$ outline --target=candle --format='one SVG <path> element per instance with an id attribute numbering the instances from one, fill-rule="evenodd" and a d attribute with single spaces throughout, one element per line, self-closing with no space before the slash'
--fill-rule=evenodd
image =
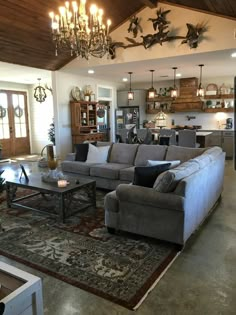
<path id="1" fill-rule="evenodd" d="M 57 184 L 58 182 L 58 187 L 66 187 L 67 185 L 67 180 L 58 180 Z"/>

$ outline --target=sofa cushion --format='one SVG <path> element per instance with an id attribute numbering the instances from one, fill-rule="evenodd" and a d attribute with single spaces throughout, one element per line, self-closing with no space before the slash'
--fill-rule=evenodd
<path id="1" fill-rule="evenodd" d="M 209 165 L 209 164 L 211 161 L 210 156 L 207 154 L 204 155 L 203 153 L 202 155 L 198 156 L 193 159 L 189 160 L 192 162 L 194 162 L 198 163 L 198 164 L 200 168 L 200 169 L 208 165 Z"/>
<path id="2" fill-rule="evenodd" d="M 147 160 L 164 160 L 165 158 L 167 147 L 168 146 L 156 145 L 147 145 L 143 144 L 139 146 L 137 152 L 135 159 L 134 165 L 137 166 L 146 166 L 147 164 Z"/>
<path id="3" fill-rule="evenodd" d="M 107 163 L 105 164 L 101 164 L 92 166 L 90 169 L 90 175 L 92 176 L 110 179 L 119 179 L 120 177 L 120 171 L 121 169 L 130 167 L 132 165 L 127 164 L 111 163 Z"/>
<path id="4" fill-rule="evenodd" d="M 202 154 L 206 149 L 207 148 L 194 148 L 184 147 L 172 145 L 167 148 L 167 151 L 165 159 L 166 161 L 175 160 L 180 160 L 182 164 L 184 162 L 185 162 Z"/>
<path id="5" fill-rule="evenodd" d="M 167 171 L 159 175 L 154 183 L 153 188 L 159 192 L 165 193 L 174 191 L 178 183 L 184 178 L 191 175 L 199 170 L 199 164 L 195 162 L 189 161 L 180 165 L 173 169 Z"/>
<path id="6" fill-rule="evenodd" d="M 75 161 L 79 161 L 83 162 L 86 161 L 89 147 L 89 144 L 87 143 L 79 143 L 81 144 L 76 144 L 74 145 L 75 151 Z"/>
<path id="7" fill-rule="evenodd" d="M 110 147 L 111 146 L 103 146 L 97 147 L 89 143 L 89 148 L 86 163 L 106 163 L 107 161 L 108 154 Z"/>
<path id="8" fill-rule="evenodd" d="M 134 176 L 134 168 L 135 168 L 133 165 L 132 167 L 126 168 L 120 170 L 120 180 L 123 180 L 133 182 Z"/>
<path id="9" fill-rule="evenodd" d="M 110 163 L 116 163 L 125 164 L 134 165 L 134 161 L 136 153 L 138 146 L 137 144 L 132 144 L 118 143 L 114 143 L 111 150 L 109 160 Z"/>
<path id="10" fill-rule="evenodd" d="M 148 160 L 147 162 L 147 166 L 153 166 L 157 165 L 166 164 L 167 162 L 166 160 L 162 161 L 154 160 Z M 170 169 L 175 167 L 179 165 L 182 162 L 179 160 L 176 160 L 172 161 L 168 161 L 168 163 L 172 164 L 170 165 Z"/>
<path id="11" fill-rule="evenodd" d="M 204 155 L 208 155 L 211 160 L 211 161 L 215 160 L 215 159 L 218 155 L 222 153 L 222 148 L 218 147 L 219 146 L 216 146 L 209 148 L 202 154 Z"/>
<path id="12" fill-rule="evenodd" d="M 153 187 L 153 185 L 158 175 L 165 171 L 169 169 L 170 165 L 170 163 L 165 163 L 165 164 L 153 166 L 145 166 L 135 167 L 134 175 L 134 179 L 133 184 L 139 186 L 149 187 Z"/>
<path id="13" fill-rule="evenodd" d="M 89 175 L 90 173 L 90 167 L 94 164 L 77 161 L 64 161 L 61 163 L 61 167 L 62 171 L 74 173 L 77 173 L 83 175 Z"/>

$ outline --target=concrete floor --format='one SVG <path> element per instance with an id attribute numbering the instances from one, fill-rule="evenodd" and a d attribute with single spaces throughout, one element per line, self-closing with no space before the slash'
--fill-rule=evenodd
<path id="1" fill-rule="evenodd" d="M 221 203 L 203 225 L 189 241 L 183 251 L 160 281 L 135 313 L 139 315 L 236 315 L 236 206 L 236 171 L 233 170 L 233 161 L 226 161 L 225 180 L 224 190 Z M 42 278 L 43 284 L 44 311 L 46 315 L 125 315 L 134 314 L 134 312 L 63 282 L 9 259 L 0 256 L 0 260 L 11 264 L 19 268 Z"/>

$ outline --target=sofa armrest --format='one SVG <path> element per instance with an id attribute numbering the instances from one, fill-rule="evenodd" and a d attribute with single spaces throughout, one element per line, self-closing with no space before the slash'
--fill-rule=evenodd
<path id="1" fill-rule="evenodd" d="M 68 153 L 65 158 L 66 161 L 75 161 L 75 155 L 77 154 L 73 153 Z"/>
<path id="2" fill-rule="evenodd" d="M 180 211 L 184 211 L 184 206 L 185 198 L 181 196 L 170 193 L 165 193 L 157 192 L 155 189 L 151 188 L 134 185 L 124 184 L 120 184 L 116 189 L 116 193 L 119 201 L 123 201 L 141 204 L 148 206 L 152 206 L 157 208 L 161 208 Z"/>

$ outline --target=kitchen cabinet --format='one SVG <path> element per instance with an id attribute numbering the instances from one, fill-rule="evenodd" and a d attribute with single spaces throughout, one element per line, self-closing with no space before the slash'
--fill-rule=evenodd
<path id="1" fill-rule="evenodd" d="M 232 130 L 228 130 L 224 129 L 226 130 L 203 130 L 206 131 L 211 131 L 212 133 L 207 139 L 206 146 L 209 147 L 214 146 L 218 146 L 222 148 L 225 153 L 226 151 L 226 158 L 228 159 L 232 159 L 233 157 L 233 151 L 234 133 Z"/>
<path id="2" fill-rule="evenodd" d="M 97 132 L 97 106 L 98 106 L 97 102 L 91 102 L 81 101 L 79 102 L 70 102 L 71 116 L 71 125 L 72 141 L 73 145 L 77 143 L 81 143 L 86 140 L 91 141 L 102 141 L 105 134 Z"/>
<path id="3" fill-rule="evenodd" d="M 226 153 L 226 158 L 232 159 L 233 158 L 234 138 L 234 132 L 232 131 L 222 131 L 222 148 Z"/>

